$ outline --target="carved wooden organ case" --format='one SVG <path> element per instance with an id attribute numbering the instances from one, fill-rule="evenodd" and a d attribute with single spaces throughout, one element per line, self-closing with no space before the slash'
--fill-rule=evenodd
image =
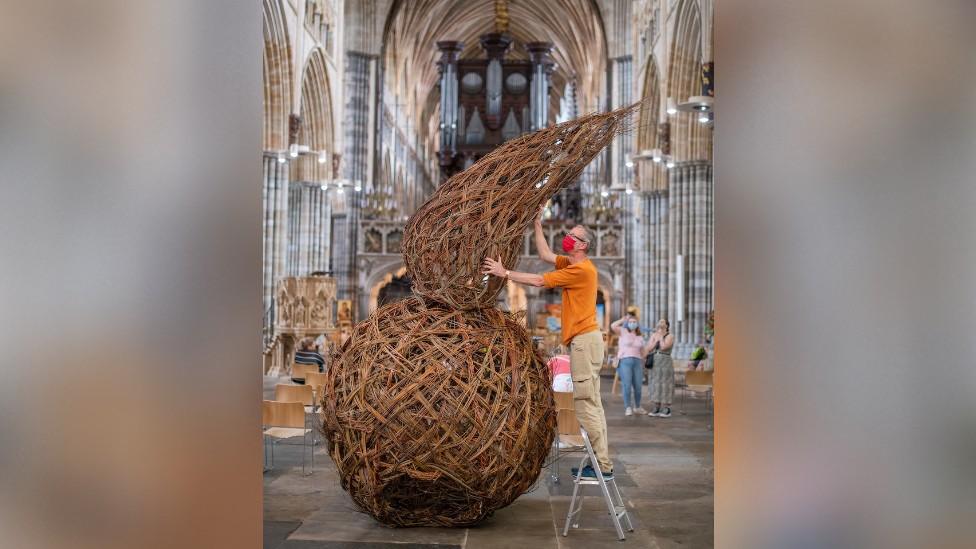
<path id="1" fill-rule="evenodd" d="M 505 59 L 514 41 L 509 34 L 496 32 L 482 35 L 479 41 L 486 57 L 477 59 L 460 59 L 463 43 L 456 41 L 443 41 L 436 43 L 442 55 L 438 64 L 440 72 L 441 110 L 439 164 L 442 181 L 469 166 L 505 141 L 548 125 L 547 119 L 550 89 L 550 76 L 554 67 L 551 56 L 552 44 L 548 42 L 533 42 L 525 44 L 530 61 Z"/>

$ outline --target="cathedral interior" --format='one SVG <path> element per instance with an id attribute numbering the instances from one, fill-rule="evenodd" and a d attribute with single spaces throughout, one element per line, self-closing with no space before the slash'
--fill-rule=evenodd
<path id="1" fill-rule="evenodd" d="M 633 305 L 647 327 L 663 317 L 674 323 L 676 357 L 687 357 L 708 331 L 713 307 L 713 248 L 712 105 L 714 85 L 711 0 L 393 0 L 331 1 L 265 0 L 264 5 L 263 323 L 265 371 L 285 371 L 295 340 L 306 335 L 340 342 L 344 331 L 383 304 L 409 295 L 411 286 L 399 248 L 406 222 L 444 180 L 469 166 L 503 142 L 552 124 L 641 102 L 630 131 L 621 133 L 584 171 L 575 183 L 553 196 L 545 212 L 544 230 L 554 248 L 574 224 L 585 224 L 596 236 L 590 254 L 599 272 L 598 315 L 603 331 Z M 510 284 L 497 303 L 503 310 L 524 311 L 525 325 L 540 337 L 551 334 L 545 323 L 559 303 L 559 292 Z M 527 226 L 520 271 L 544 272 Z"/>
<path id="2" fill-rule="evenodd" d="M 544 235 L 554 250 L 574 225 L 584 224 L 595 238 L 588 253 L 598 271 L 597 323 L 606 335 L 612 322 L 636 307 L 641 326 L 649 332 L 660 318 L 672 321 L 676 362 L 683 365 L 698 345 L 713 350 L 713 146 L 712 0 L 264 0 L 263 308 L 265 396 L 274 399 L 277 385 L 297 376 L 293 356 L 301 341 L 314 338 L 326 357 L 348 338 L 353 327 L 381 306 L 411 296 L 412 283 L 400 250 L 407 221 L 441 184 L 507 141 L 562 122 L 639 103 L 627 126 L 571 183 L 551 197 L 542 214 Z M 305 455 L 285 445 L 265 475 L 265 547 L 389 547 L 406 542 L 412 547 L 603 547 L 618 543 L 611 521 L 599 519 L 597 497 L 586 502 L 584 524 L 566 537 L 559 537 L 573 484 L 567 460 L 551 463 L 530 491 L 483 523 L 471 528 L 386 529 L 356 508 L 345 494 L 325 449 L 317 445 L 311 475 L 305 476 Z M 712 546 L 712 439 L 709 400 L 695 393 L 682 400 L 681 412 L 665 422 L 625 415 L 610 363 L 602 389 L 619 482 L 636 526 L 627 539 L 641 547 Z M 497 308 L 515 313 L 546 353 L 558 352 L 560 291 L 508 283 L 497 296 Z M 549 270 L 536 251 L 531 225 L 527 227 L 517 270 L 536 274 Z M 614 336 L 608 337 L 609 357 L 614 355 Z"/>

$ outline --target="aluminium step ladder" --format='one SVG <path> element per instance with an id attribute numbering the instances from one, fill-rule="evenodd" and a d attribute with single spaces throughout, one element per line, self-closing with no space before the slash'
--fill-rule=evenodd
<path id="1" fill-rule="evenodd" d="M 596 485 L 600 487 L 610 515 L 615 527 L 619 540 L 625 540 L 625 536 L 622 521 L 626 524 L 626 529 L 629 533 L 634 531 L 628 512 L 617 487 L 614 477 L 605 478 L 597 463 L 596 458 L 586 431 L 582 428 L 580 429 L 585 446 L 586 452 L 581 460 L 577 474 L 573 479 L 574 488 L 562 535 L 568 537 L 569 527 L 579 528 L 580 517 L 582 513 L 584 487 L 588 485 Z M 598 477 L 596 479 L 582 478 L 582 471 L 589 461 Z"/>

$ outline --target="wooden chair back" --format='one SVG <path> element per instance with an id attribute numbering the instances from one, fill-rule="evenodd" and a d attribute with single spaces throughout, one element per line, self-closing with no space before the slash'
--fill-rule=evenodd
<path id="1" fill-rule="evenodd" d="M 305 379 L 308 373 L 318 373 L 319 369 L 317 364 L 304 364 L 294 363 L 292 367 L 292 372 L 291 377 L 294 379 Z"/>
<path id="2" fill-rule="evenodd" d="M 570 392 L 553 392 L 557 414 L 557 433 L 561 435 L 581 436 L 580 425 L 576 416 L 574 401 L 574 393 Z"/>
<path id="3" fill-rule="evenodd" d="M 692 371 L 690 370 L 686 372 L 686 385 L 691 386 L 713 386 L 713 371 Z"/>
<path id="4" fill-rule="evenodd" d="M 327 378 L 327 374 L 318 372 L 310 372 L 306 374 L 305 381 L 305 386 L 310 386 L 315 393 L 316 398 L 321 398 L 322 391 L 321 389 L 323 385 L 325 385 Z"/>
<path id="5" fill-rule="evenodd" d="M 306 418 L 304 408 L 301 402 L 288 402 L 268 401 L 266 400 L 262 402 L 262 426 L 269 427 L 306 428 Z"/>
<path id="6" fill-rule="evenodd" d="M 310 406 L 314 405 L 313 387 L 306 385 L 298 385 L 278 384 L 275 388 L 275 401 L 280 402 L 296 402 L 306 406 Z"/>

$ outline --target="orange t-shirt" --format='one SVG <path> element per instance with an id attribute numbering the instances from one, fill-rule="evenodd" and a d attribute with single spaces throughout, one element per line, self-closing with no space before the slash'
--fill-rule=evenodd
<path id="1" fill-rule="evenodd" d="M 557 256 L 555 262 L 556 270 L 543 274 L 544 285 L 548 288 L 558 287 L 562 288 L 562 304 L 561 323 L 563 344 L 567 344 L 577 335 L 590 332 L 598 329 L 596 318 L 596 305 L 598 285 L 597 269 L 589 258 L 577 264 L 571 264 L 567 256 Z"/>

